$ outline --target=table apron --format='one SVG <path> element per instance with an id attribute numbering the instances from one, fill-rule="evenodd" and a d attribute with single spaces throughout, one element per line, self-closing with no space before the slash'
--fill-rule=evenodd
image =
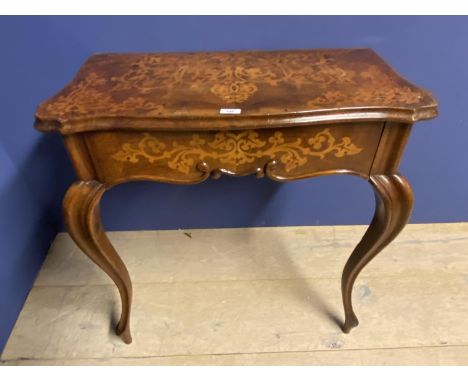
<path id="1" fill-rule="evenodd" d="M 289 181 L 327 174 L 349 173 L 368 178 L 383 131 L 384 122 L 346 123 L 237 131 L 137 131 L 98 131 L 65 136 L 68 148 L 80 179 L 85 180 L 95 179 L 109 187 L 113 185 L 132 180 L 151 180 L 171 183 L 190 184 L 201 182 L 210 176 L 216 178 L 223 174 L 238 176 L 254 174 L 258 177 L 266 176 L 277 181 Z"/>

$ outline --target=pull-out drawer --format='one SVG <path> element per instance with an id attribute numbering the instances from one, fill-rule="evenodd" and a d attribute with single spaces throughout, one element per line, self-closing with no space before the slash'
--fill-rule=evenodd
<path id="1" fill-rule="evenodd" d="M 93 161 L 92 166 L 101 182 L 110 185 L 133 179 L 152 180 L 179 183 L 195 183 L 204 179 L 209 175 L 216 177 L 223 173 L 234 175 L 242 175 L 255 174 L 260 177 L 266 174 L 274 180 L 293 180 L 332 172 L 352 172 L 366 177 L 369 173 L 382 131 L 383 124 L 378 122 L 371 123 L 349 123 L 280 128 L 268 128 L 251 130 L 195 131 L 174 132 L 168 131 L 140 131 L 136 132 L 118 131 L 107 132 L 103 131 L 84 133 L 85 144 Z"/>

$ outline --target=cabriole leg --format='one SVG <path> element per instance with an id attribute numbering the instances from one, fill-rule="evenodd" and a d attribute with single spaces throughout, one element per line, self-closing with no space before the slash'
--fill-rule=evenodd
<path id="1" fill-rule="evenodd" d="M 369 180 L 374 190 L 376 201 L 376 208 L 374 216 L 370 225 L 363 237 L 352 253 L 344 268 L 342 276 L 342 293 L 345 315 L 345 321 L 343 326 L 343 330 L 346 334 L 359 323 L 352 306 L 352 291 L 355 280 L 365 265 L 396 237 L 406 224 L 411 214 L 413 203 L 413 195 L 411 187 L 407 180 L 402 175 L 396 174 L 389 175 L 372 175 Z"/>
<path id="2" fill-rule="evenodd" d="M 128 344 L 132 342 L 132 338 L 130 333 L 129 320 L 132 296 L 132 286 L 128 272 L 123 262 L 109 241 L 104 231 L 100 220 L 99 203 L 106 189 L 104 185 L 96 181 L 77 181 L 68 190 L 65 196 L 63 204 L 63 208 L 65 223 L 70 234 L 73 239 L 80 248 L 88 257 L 108 274 L 117 286 L 121 296 L 122 308 L 121 316 L 116 329 L 116 333 L 120 336 L 124 342 Z"/>

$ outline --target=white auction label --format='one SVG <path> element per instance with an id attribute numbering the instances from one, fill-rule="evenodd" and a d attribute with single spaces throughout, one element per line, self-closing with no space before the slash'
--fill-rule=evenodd
<path id="1" fill-rule="evenodd" d="M 221 108 L 220 110 L 220 114 L 241 114 L 241 109 L 235 109 Z"/>

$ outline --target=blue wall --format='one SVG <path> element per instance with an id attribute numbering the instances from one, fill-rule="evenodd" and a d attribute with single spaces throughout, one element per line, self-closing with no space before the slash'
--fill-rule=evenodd
<path id="1" fill-rule="evenodd" d="M 61 89 L 72 77 L 84 60 L 93 52 L 114 51 L 173 51 L 339 47 L 372 47 L 408 79 L 433 91 L 440 103 L 440 118 L 419 124 L 414 129 L 401 169 L 413 184 L 416 200 L 412 223 L 468 221 L 468 178 L 466 169 L 468 132 L 464 113 L 467 107 L 468 71 L 468 19 L 463 17 L 55 17 L 2 17 L 0 21 L 0 105 L 1 111 L 0 148 L 0 346 L 1 350 L 27 294 L 52 238 L 62 227 L 60 211 L 61 197 L 74 176 L 59 137 L 55 135 L 42 135 L 32 130 L 33 114 L 38 103 Z M 249 178 L 224 178 L 193 186 L 176 186 L 144 183 L 126 184 L 113 189 L 104 197 L 102 209 L 104 224 L 110 230 L 330 224 L 368 224 L 374 209 L 371 188 L 359 178 L 334 176 L 283 184 Z"/>

